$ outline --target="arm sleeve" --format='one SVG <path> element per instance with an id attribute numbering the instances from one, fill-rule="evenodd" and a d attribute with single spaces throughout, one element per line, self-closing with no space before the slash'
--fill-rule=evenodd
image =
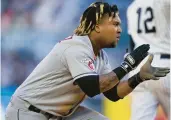
<path id="1" fill-rule="evenodd" d="M 117 93 L 117 87 L 119 83 L 116 85 L 111 89 L 103 93 L 105 97 L 114 102 L 120 100 L 118 99 L 122 99 L 124 98 L 120 98 Z"/>
<path id="2" fill-rule="evenodd" d="M 83 77 L 91 75 L 97 75 L 97 72 L 96 74 L 95 69 L 93 57 L 91 57 L 91 54 L 87 49 L 78 47 L 71 47 L 66 50 L 65 51 L 63 56 L 64 58 L 65 64 L 72 76 L 74 80 L 75 82 L 75 80 L 80 78 Z"/>

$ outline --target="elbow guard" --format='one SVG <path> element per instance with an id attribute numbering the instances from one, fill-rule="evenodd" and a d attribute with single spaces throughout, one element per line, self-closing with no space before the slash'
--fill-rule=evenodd
<path id="1" fill-rule="evenodd" d="M 105 97 L 106 97 L 110 100 L 114 102 L 119 101 L 117 100 L 122 99 L 124 98 L 120 98 L 117 93 L 117 87 L 119 83 L 111 89 L 103 93 Z"/>
<path id="2" fill-rule="evenodd" d="M 85 94 L 90 97 L 94 97 L 95 95 L 100 94 L 99 81 L 99 75 L 92 75 L 90 76 L 86 76 L 79 78 L 75 80 L 74 84 L 78 85 Z"/>

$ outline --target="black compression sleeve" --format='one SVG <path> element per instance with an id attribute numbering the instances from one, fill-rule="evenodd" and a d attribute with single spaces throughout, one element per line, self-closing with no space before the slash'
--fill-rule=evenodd
<path id="1" fill-rule="evenodd" d="M 114 102 L 120 100 L 118 99 L 123 99 L 119 97 L 117 93 L 117 87 L 119 83 L 116 85 L 111 89 L 103 93 L 105 97 L 107 97 L 109 100 L 114 101 Z"/>
<path id="2" fill-rule="evenodd" d="M 87 96 L 92 97 L 93 97 L 98 94 L 100 94 L 99 79 L 99 75 L 89 75 L 91 76 L 86 76 L 79 78 L 75 80 L 74 84 L 77 84 Z"/>
<path id="3" fill-rule="evenodd" d="M 121 67 L 118 67 L 113 70 L 113 71 L 117 76 L 120 81 L 126 74 L 127 74 L 125 70 Z"/>

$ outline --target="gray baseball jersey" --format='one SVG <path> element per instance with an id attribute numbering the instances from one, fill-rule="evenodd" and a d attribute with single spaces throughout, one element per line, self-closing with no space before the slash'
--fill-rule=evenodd
<path id="1" fill-rule="evenodd" d="M 42 60 L 28 77 L 23 83 L 16 91 L 14 95 L 26 101 L 40 109 L 50 113 L 54 115 L 67 116 L 71 114 L 85 98 L 87 96 L 82 91 L 77 85 L 73 85 L 74 80 L 81 77 L 91 75 L 98 75 L 107 73 L 111 72 L 111 68 L 106 54 L 102 49 L 99 55 L 95 57 L 92 46 L 91 42 L 88 36 L 78 36 L 74 35 L 67 38 L 67 39 L 57 43 L 50 53 Z"/>

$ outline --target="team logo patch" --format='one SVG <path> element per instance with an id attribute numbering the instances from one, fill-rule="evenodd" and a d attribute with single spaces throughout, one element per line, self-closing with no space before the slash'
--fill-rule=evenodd
<path id="1" fill-rule="evenodd" d="M 80 61 L 85 64 L 87 66 L 88 66 L 89 69 L 94 71 L 95 69 L 95 67 L 93 61 L 90 59 L 86 58 Z"/>
<path id="2" fill-rule="evenodd" d="M 88 67 L 92 70 L 96 69 L 95 68 L 93 62 L 94 61 L 89 61 L 88 63 Z"/>

